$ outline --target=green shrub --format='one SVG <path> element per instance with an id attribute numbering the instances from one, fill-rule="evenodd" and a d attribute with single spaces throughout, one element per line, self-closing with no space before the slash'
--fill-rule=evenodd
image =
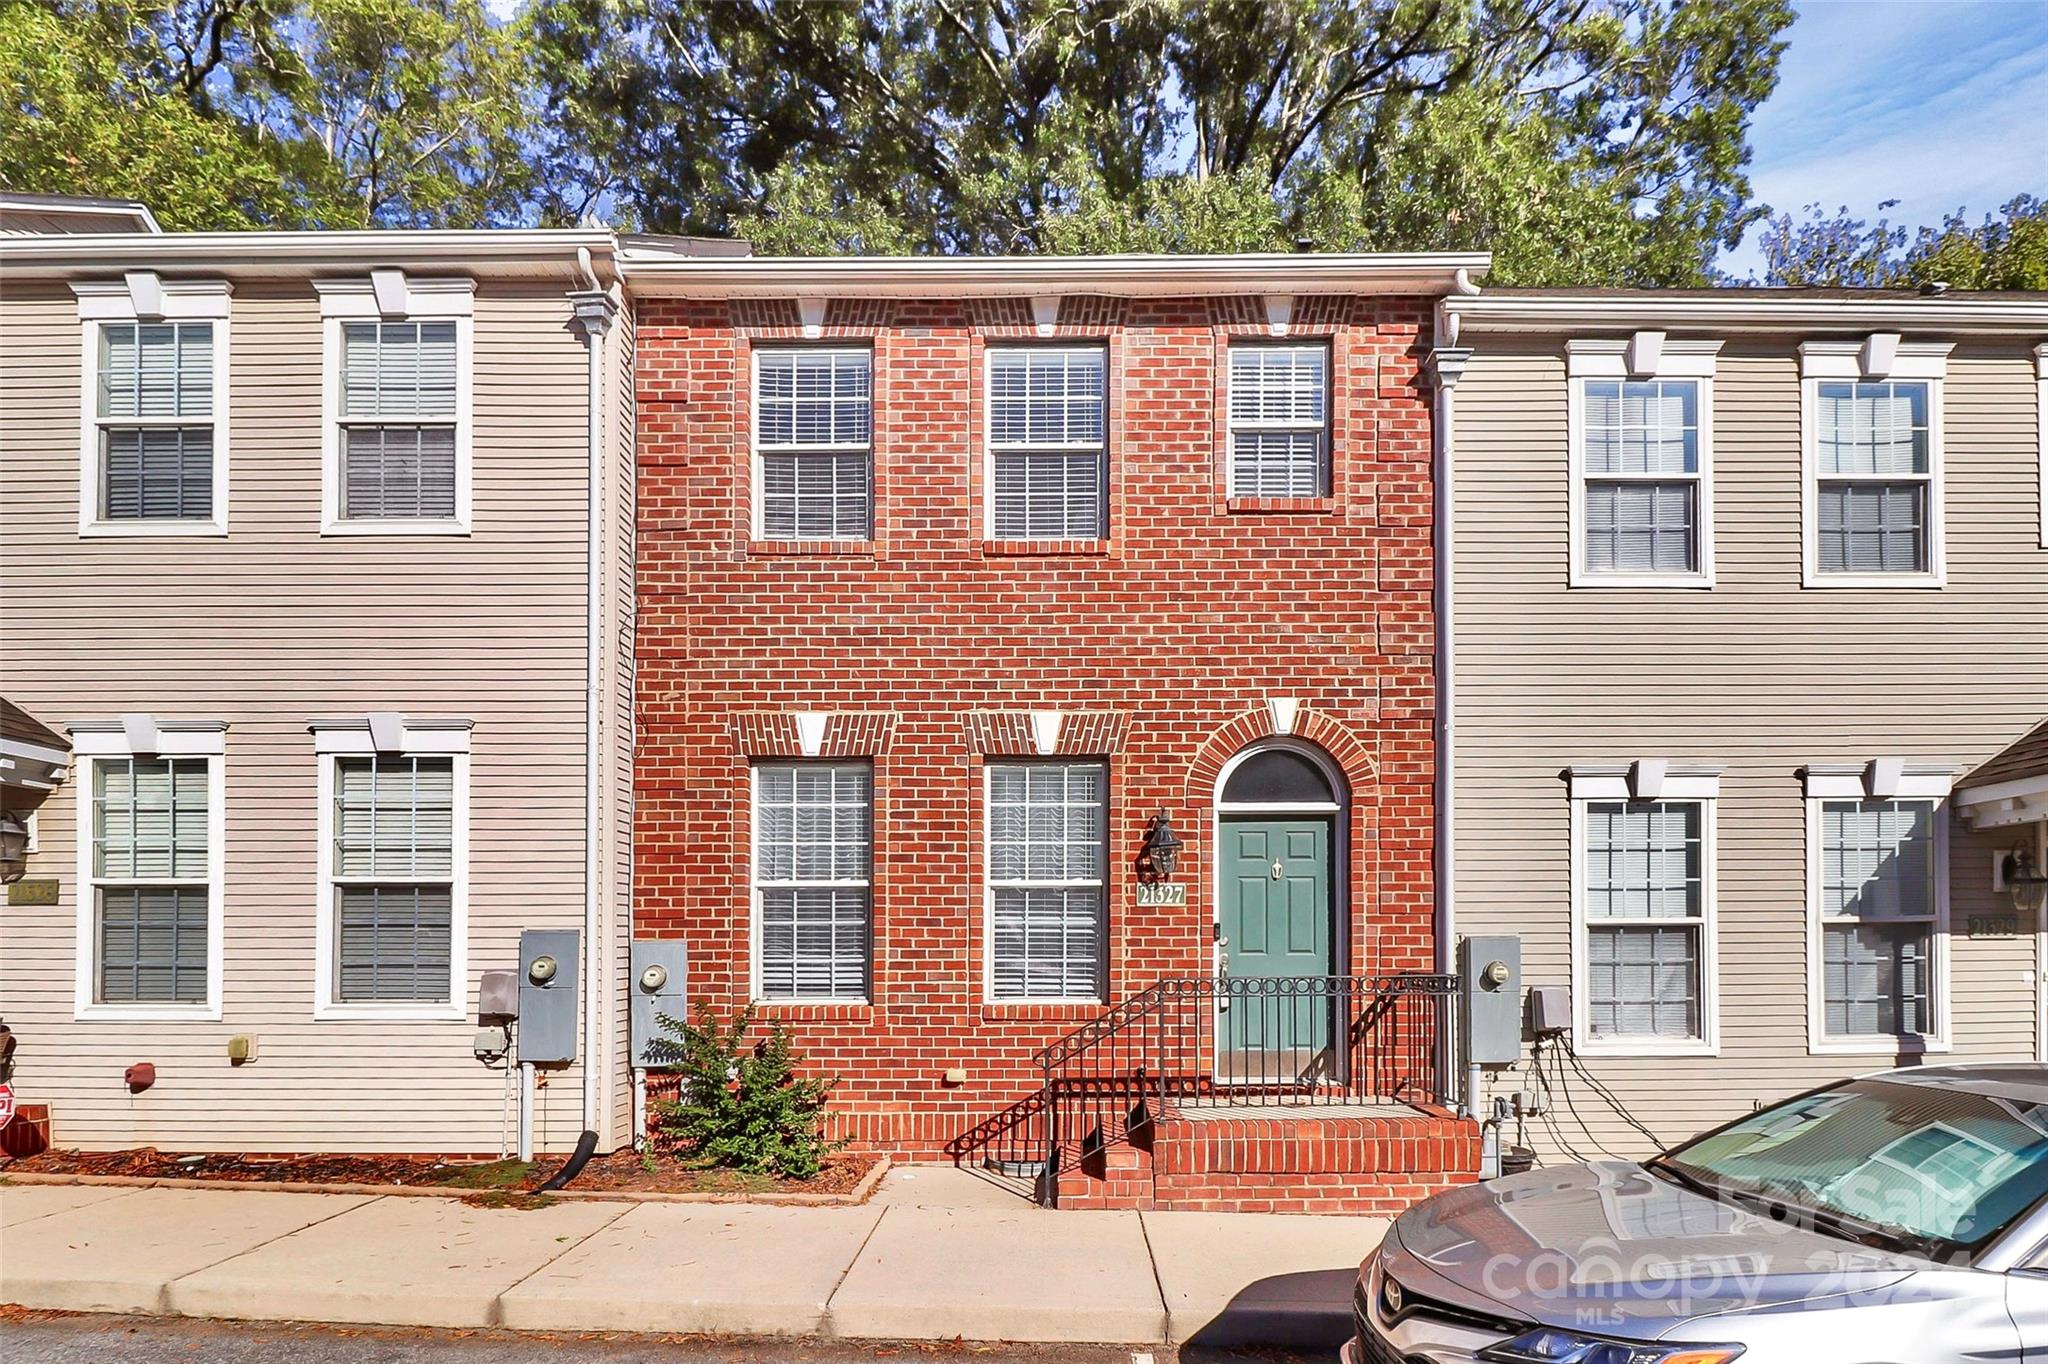
<path id="1" fill-rule="evenodd" d="M 796 1068 L 802 1058 L 793 1051 L 786 1027 L 772 1022 L 757 1040 L 747 1042 L 757 1011 L 748 1005 L 724 1027 L 710 1006 L 698 1004 L 694 1023 L 661 1015 L 664 1035 L 649 1046 L 655 1063 L 674 1069 L 680 1082 L 678 1099 L 654 1105 L 662 1139 L 675 1142 L 685 1160 L 694 1165 L 797 1179 L 813 1178 L 821 1171 L 823 1159 L 844 1144 L 823 1139 L 823 1118 L 836 1078 L 798 1078 Z"/>

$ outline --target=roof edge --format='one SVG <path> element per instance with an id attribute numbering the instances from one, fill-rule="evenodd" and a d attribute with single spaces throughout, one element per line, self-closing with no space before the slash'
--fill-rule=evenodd
<path id="1" fill-rule="evenodd" d="M 1733 292 L 1723 297 L 1650 291 L 1622 296 L 1591 296 L 1567 294 L 1486 294 L 1448 298 L 1445 310 L 1459 319 L 1463 332 L 1555 332 L 1567 330 L 1656 328 L 1704 331 L 1849 331 L 1883 327 L 1940 333 L 2034 333 L 2048 331 L 2048 297 L 2011 297 L 1995 295 L 1854 298 L 1773 295 Z"/>

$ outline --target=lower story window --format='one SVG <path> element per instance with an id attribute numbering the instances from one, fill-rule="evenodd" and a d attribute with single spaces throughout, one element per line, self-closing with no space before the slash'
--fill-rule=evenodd
<path id="1" fill-rule="evenodd" d="M 1937 1029 L 1934 954 L 1937 913 L 1938 845 L 1935 802 L 1922 800 L 1850 800 L 1819 803 L 1819 875 L 1823 1028 L 1827 1037 L 1848 1038 L 1933 1034 Z"/>
<path id="2" fill-rule="evenodd" d="M 1689 1039 L 1702 1037 L 1703 961 L 1707 903 L 1705 804 L 1701 802 L 1587 801 L 1581 821 L 1588 1032 L 1595 1039 Z"/>
<path id="3" fill-rule="evenodd" d="M 96 963 L 93 997 L 100 1004 L 205 1003 L 209 994 L 209 945 L 212 902 L 210 831 L 210 771 L 208 758 L 106 758 L 93 760 L 91 830 Z"/>
<path id="4" fill-rule="evenodd" d="M 772 1000 L 865 1000 L 869 989 L 872 836 L 871 773 L 864 764 L 805 763 L 764 765 L 755 769 L 754 897 L 757 928 L 757 994 Z"/>
<path id="5" fill-rule="evenodd" d="M 331 866 L 337 962 L 335 1000 L 342 1003 L 395 1001 L 445 1003 L 454 999 L 451 975 L 455 865 L 455 760 L 449 756 L 351 756 L 336 758 Z"/>
<path id="6" fill-rule="evenodd" d="M 995 999 L 1097 999 L 1104 998 L 1107 769 L 1098 763 L 997 764 L 989 768 L 988 892 L 991 921 L 991 993 Z"/>

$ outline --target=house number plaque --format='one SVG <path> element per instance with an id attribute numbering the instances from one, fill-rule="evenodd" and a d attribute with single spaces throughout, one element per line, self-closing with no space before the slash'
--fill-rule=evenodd
<path id="1" fill-rule="evenodd" d="M 2000 937 L 2016 936 L 2019 931 L 2018 917 L 2014 914 L 1969 915 L 1967 922 L 1967 936 L 1971 938 Z"/>
<path id="2" fill-rule="evenodd" d="M 11 906 L 56 906 L 59 902 L 59 881 L 55 878 L 38 878 L 14 881 L 7 886 L 7 904 Z"/>
<path id="3" fill-rule="evenodd" d="M 1136 906 L 1143 908 L 1160 907 L 1184 907 L 1187 903 L 1187 886 L 1180 883 L 1156 882 L 1152 883 L 1140 883 L 1137 888 Z"/>

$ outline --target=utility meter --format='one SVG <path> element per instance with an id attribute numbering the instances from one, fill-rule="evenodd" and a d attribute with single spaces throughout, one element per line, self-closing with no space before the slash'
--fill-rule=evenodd
<path id="1" fill-rule="evenodd" d="M 632 1066 L 636 1068 L 657 1068 L 673 1062 L 651 1054 L 653 1045 L 665 1035 L 659 1021 L 661 1016 L 680 1018 L 685 1015 L 686 999 L 687 957 L 684 943 L 674 940 L 637 939 L 631 943 L 632 989 L 630 993 L 629 1016 Z"/>
<path id="2" fill-rule="evenodd" d="M 580 935 L 576 930 L 527 930 L 521 934 L 518 1024 L 515 1040 L 517 1060 L 522 1063 L 563 1064 L 576 1060 L 580 1023 L 578 971 Z"/>

